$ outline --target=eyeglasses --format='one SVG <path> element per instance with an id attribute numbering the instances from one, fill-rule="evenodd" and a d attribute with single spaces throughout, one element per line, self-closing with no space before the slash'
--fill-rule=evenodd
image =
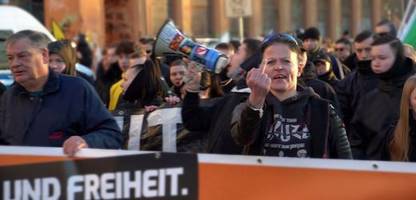
<path id="1" fill-rule="evenodd" d="M 335 48 L 335 51 L 338 52 L 339 51 L 340 52 L 345 50 L 345 48 Z"/>

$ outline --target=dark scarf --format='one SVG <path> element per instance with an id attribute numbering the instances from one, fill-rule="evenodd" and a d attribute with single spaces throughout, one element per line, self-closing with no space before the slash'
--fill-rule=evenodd
<path id="1" fill-rule="evenodd" d="M 391 92 L 397 89 L 403 90 L 402 89 L 404 84 L 408 77 L 414 74 L 414 64 L 412 60 L 408 58 L 404 57 L 397 57 L 393 65 L 389 70 L 385 72 L 380 74 L 376 74 L 377 78 L 380 80 L 379 85 L 380 90 L 387 92 Z"/>
<path id="2" fill-rule="evenodd" d="M 331 84 L 338 80 L 333 70 L 331 68 L 330 71 L 326 72 L 325 74 L 319 75 L 318 76 L 319 79 L 326 82 Z"/>
<path id="3" fill-rule="evenodd" d="M 358 61 L 357 59 L 356 65 L 357 71 L 359 74 L 366 75 L 374 75 L 374 72 L 372 71 L 371 64 L 371 60 Z"/>

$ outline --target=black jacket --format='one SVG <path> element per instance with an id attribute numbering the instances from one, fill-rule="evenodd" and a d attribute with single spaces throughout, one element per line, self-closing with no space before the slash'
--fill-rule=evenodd
<path id="1" fill-rule="evenodd" d="M 357 64 L 357 60 L 358 61 L 355 53 L 354 53 L 349 56 L 343 61 L 342 62 L 345 66 L 349 68 L 351 71 L 352 73 L 356 68 Z"/>
<path id="2" fill-rule="evenodd" d="M 329 53 L 324 53 L 328 55 L 331 61 L 331 65 L 333 69 L 333 71 L 335 75 L 338 79 L 342 79 L 346 76 L 352 71 L 346 66 L 338 59 L 333 55 Z M 310 52 L 308 52 L 308 60 L 309 62 L 313 62 L 319 53 L 323 51 L 322 49 L 318 48 L 314 51 Z"/>
<path id="3" fill-rule="evenodd" d="M 351 73 L 344 79 L 339 81 L 334 88 L 337 94 L 340 104 L 343 120 L 346 126 L 348 136 L 349 135 L 350 123 L 356 109 L 358 105 L 359 100 L 366 94 L 377 87 L 378 80 L 374 73 L 371 69 L 371 61 L 361 61 L 357 63 L 356 70 Z"/>
<path id="4" fill-rule="evenodd" d="M 304 115 L 297 117 L 304 119 L 311 134 L 309 145 L 307 148 L 309 152 L 309 156 L 315 158 L 344 158 L 348 159 L 352 157 L 350 147 L 342 122 L 333 108 L 328 102 L 320 98 L 310 89 L 304 89 L 298 86 L 298 95 L 280 102 L 283 109 L 297 108 L 296 110 L 301 109 L 305 111 L 298 114 Z M 262 118 L 258 112 L 251 109 L 245 102 L 236 107 L 233 114 L 231 133 L 236 143 L 245 146 L 245 152 L 249 154 L 259 155 L 263 155 L 262 150 L 264 146 L 265 136 L 269 126 L 273 124 L 274 112 L 273 107 L 267 99 Z M 285 110 L 281 115 L 293 112 L 290 110 Z M 276 98 L 270 96 L 267 98 Z"/>
<path id="5" fill-rule="evenodd" d="M 398 120 L 402 90 L 404 84 L 408 77 L 414 74 L 414 63 L 409 59 L 407 58 L 401 62 L 397 60 L 388 72 L 382 74 L 378 74 L 379 83 L 377 88 L 364 95 L 359 102 L 351 123 L 351 144 L 354 156 L 354 158 L 361 159 L 379 160 L 383 159 L 383 155 L 387 134 L 386 130 L 391 126 L 391 124 Z"/>
<path id="6" fill-rule="evenodd" d="M 324 74 L 320 75 L 318 75 L 319 80 L 323 81 L 327 83 L 333 88 L 338 84 L 339 80 L 336 76 L 333 70 L 331 68 L 331 70 Z"/>
<path id="7" fill-rule="evenodd" d="M 0 82 L 0 97 L 7 89 L 7 88 L 4 84 Z"/>
<path id="8" fill-rule="evenodd" d="M 110 96 L 110 89 L 112 85 L 121 79 L 122 72 L 120 68 L 119 67 L 118 63 L 115 63 L 111 64 L 111 65 L 107 71 L 104 71 L 103 66 L 102 68 L 102 63 L 100 63 L 97 68 L 97 76 L 95 86 L 98 94 L 103 103 L 107 106 L 109 102 Z"/>
<path id="9" fill-rule="evenodd" d="M 339 101 L 335 91 L 332 87 L 332 86 L 327 83 L 324 81 L 318 79 L 316 73 L 315 67 L 312 62 L 307 62 L 305 66 L 301 76 L 297 83 L 303 87 L 311 87 L 314 91 L 316 93 L 322 98 L 328 100 L 334 107 L 337 111 L 340 117 L 341 115 L 341 109 Z"/>
<path id="10" fill-rule="evenodd" d="M 249 93 L 238 91 L 240 92 L 234 91 L 223 97 L 218 98 L 217 102 L 209 107 L 201 107 L 199 97 L 197 93 L 187 93 L 184 99 L 182 113 L 183 122 L 185 127 L 191 131 L 207 131 L 208 137 L 207 153 L 230 154 L 242 154 L 242 148 L 234 143 L 230 132 L 231 128 L 230 123 L 233 109 L 239 104 L 247 99 Z"/>
<path id="11" fill-rule="evenodd" d="M 351 73 L 350 67 L 349 69 L 346 65 L 345 65 L 337 58 L 332 54 L 330 53 L 328 53 L 329 58 L 330 56 L 331 61 L 331 65 L 335 74 L 337 78 L 341 80 L 345 78 L 347 75 Z"/>
<path id="12" fill-rule="evenodd" d="M 95 81 L 93 77 L 89 76 L 86 74 L 82 72 L 78 71 L 76 71 L 76 76 L 81 78 L 85 80 L 90 84 L 91 84 L 91 86 L 95 87 Z"/>
<path id="13" fill-rule="evenodd" d="M 90 148 L 110 148 L 114 149 L 121 148 L 122 138 L 120 131 L 114 119 L 101 102 L 93 88 L 85 81 L 79 78 L 63 75 L 59 75 L 50 70 L 48 79 L 41 93 L 34 95 L 25 90 L 23 87 L 16 83 L 2 96 L 0 107 L 0 137 L 9 144 L 14 145 L 39 146 L 50 146 L 61 147 L 64 141 L 71 136 L 77 135 L 82 136 Z"/>

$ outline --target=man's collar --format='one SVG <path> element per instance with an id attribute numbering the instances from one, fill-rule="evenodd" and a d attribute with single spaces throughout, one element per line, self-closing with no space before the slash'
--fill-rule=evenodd
<path id="1" fill-rule="evenodd" d="M 60 81 L 59 77 L 60 75 L 54 72 L 52 71 L 54 70 L 49 69 L 48 79 L 43 87 L 42 91 L 42 95 L 45 95 L 56 92 L 58 90 L 59 90 L 60 85 Z M 18 94 L 29 94 L 30 92 L 26 90 L 23 86 L 16 82 L 15 86 Z"/>

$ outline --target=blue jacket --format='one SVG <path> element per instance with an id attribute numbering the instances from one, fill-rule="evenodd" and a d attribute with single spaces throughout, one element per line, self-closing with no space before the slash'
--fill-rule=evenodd
<path id="1" fill-rule="evenodd" d="M 64 141 L 71 136 L 78 135 L 83 137 L 91 148 L 110 148 L 112 149 L 121 148 L 122 138 L 120 131 L 115 121 L 111 115 L 106 109 L 93 88 L 85 81 L 79 78 L 56 74 L 50 70 L 48 79 L 41 93 L 35 95 L 28 92 L 20 85 L 16 83 L 2 96 L 0 104 L 0 138 L 4 143 L 14 145 L 37 146 L 48 146 L 61 147 Z"/>

